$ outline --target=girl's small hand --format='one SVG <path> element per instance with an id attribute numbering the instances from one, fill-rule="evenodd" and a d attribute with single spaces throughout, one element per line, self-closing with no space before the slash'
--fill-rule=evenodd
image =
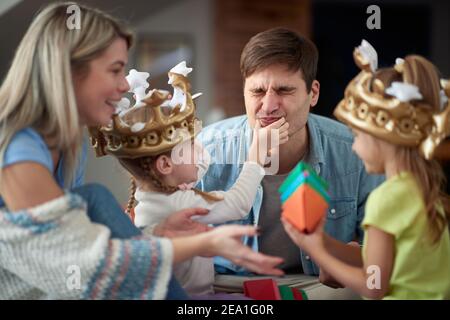
<path id="1" fill-rule="evenodd" d="M 325 248 L 324 242 L 324 238 L 323 229 L 326 219 L 322 219 L 314 231 L 314 232 L 309 234 L 300 232 L 290 223 L 285 219 L 281 218 L 284 228 L 287 233 L 293 241 L 297 245 L 310 254 L 317 251 Z"/>
<path id="2" fill-rule="evenodd" d="M 269 156 L 273 156 L 274 154 L 278 153 L 279 146 L 287 142 L 289 138 L 288 134 L 289 124 L 284 118 L 280 118 L 280 119 L 276 121 L 265 127 L 261 127 L 259 121 L 255 122 L 255 127 L 253 131 L 253 138 L 252 143 L 250 147 L 249 154 L 249 161 L 256 162 L 262 166 L 266 165 L 269 160 Z M 275 134 L 277 138 L 274 136 Z"/>

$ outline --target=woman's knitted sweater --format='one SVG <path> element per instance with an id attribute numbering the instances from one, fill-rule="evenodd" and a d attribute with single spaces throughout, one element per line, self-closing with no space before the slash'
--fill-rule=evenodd
<path id="1" fill-rule="evenodd" d="M 91 223 L 87 215 L 85 202 L 80 196 L 69 193 L 63 196 L 33 208 L 15 212 L 0 211 L 0 299 L 165 299 L 167 286 L 171 276 L 173 251 L 171 243 L 168 239 L 141 236 L 126 240 L 112 239 L 108 228 L 100 224 Z"/>

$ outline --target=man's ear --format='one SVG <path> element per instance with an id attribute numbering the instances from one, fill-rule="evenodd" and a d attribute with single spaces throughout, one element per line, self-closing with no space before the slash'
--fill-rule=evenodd
<path id="1" fill-rule="evenodd" d="M 168 175 L 172 173 L 173 169 L 173 165 L 170 158 L 169 157 L 165 155 L 162 155 L 158 157 L 155 162 L 155 168 L 157 171 L 159 173 L 163 175 Z"/>
<path id="2" fill-rule="evenodd" d="M 319 98 L 320 92 L 320 84 L 317 80 L 313 80 L 311 87 L 310 93 L 309 94 L 311 98 L 310 106 L 313 107 L 317 104 Z"/>

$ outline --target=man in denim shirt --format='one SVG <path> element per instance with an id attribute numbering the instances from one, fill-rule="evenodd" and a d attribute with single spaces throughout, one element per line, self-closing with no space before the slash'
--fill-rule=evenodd
<path id="1" fill-rule="evenodd" d="M 352 151 L 352 135 L 345 126 L 333 120 L 309 113 L 310 109 L 316 105 L 319 97 L 320 83 L 315 79 L 318 59 L 317 49 L 311 41 L 287 29 L 274 28 L 258 34 L 249 40 L 241 55 L 241 71 L 244 81 L 244 91 L 246 115 L 224 120 L 206 127 L 198 137 L 211 156 L 211 165 L 199 185 L 204 191 L 219 190 L 228 190 L 234 183 L 239 175 L 248 152 L 255 123 L 259 122 L 260 126 L 264 127 L 283 117 L 289 124 L 289 141 L 279 147 L 278 171 L 272 176 L 266 176 L 258 189 L 254 204 L 247 217 L 237 223 L 263 226 L 260 237 L 243 239 L 246 243 L 255 250 L 283 257 L 286 263 L 280 267 L 288 272 L 298 273 L 302 272 L 308 275 L 319 275 L 319 269 L 311 260 L 308 255 L 293 244 L 284 231 L 280 221 L 280 202 L 279 195 L 276 191 L 280 184 L 300 160 L 307 161 L 329 184 L 330 203 L 325 229 L 328 234 L 342 242 L 361 241 L 363 236 L 360 224 L 363 218 L 365 202 L 369 193 L 382 181 L 382 177 L 368 176 L 362 163 Z M 228 261 L 221 258 L 215 258 L 216 271 L 220 273 L 245 274 L 244 270 Z"/>

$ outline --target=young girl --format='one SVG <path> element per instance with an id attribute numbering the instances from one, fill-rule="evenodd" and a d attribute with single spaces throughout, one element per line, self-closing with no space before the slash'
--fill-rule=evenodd
<path id="1" fill-rule="evenodd" d="M 83 131 L 86 126 L 106 125 L 110 122 L 114 111 L 113 103 L 130 89 L 125 77 L 125 66 L 128 60 L 128 50 L 132 43 L 132 34 L 116 19 L 98 10 L 76 3 L 54 2 L 44 8 L 34 19 L 17 49 L 10 68 L 0 90 L 0 299 L 140 299 L 189 298 L 172 278 L 172 265 L 199 255 L 224 255 L 253 270 L 268 273 L 282 260 L 258 254 L 243 246 L 239 239 L 243 234 L 254 235 L 257 231 L 239 226 L 229 226 L 193 235 L 167 239 L 143 235 L 126 217 L 110 192 L 100 185 L 83 185 L 85 150 L 83 146 Z M 159 233 L 178 233 L 175 227 L 185 221 L 184 232 L 194 224 L 188 217 L 192 212 L 183 211 L 168 217 L 158 229 Z M 76 30 L 67 29 L 68 9 L 77 5 L 80 15 L 80 28 Z"/>
<path id="2" fill-rule="evenodd" d="M 279 144 L 287 141 L 288 124 L 284 118 L 264 128 L 255 128 L 252 145 L 249 154 L 248 161 L 243 164 L 242 172 L 233 187 L 226 192 L 218 191 L 207 193 L 185 187 L 200 180 L 202 175 L 199 170 L 207 171 L 207 161 L 201 161 L 205 156 L 201 147 L 193 142 L 195 133 L 191 124 L 198 123 L 193 115 L 195 107 L 188 91 L 189 85 L 186 76 L 192 68 L 178 68 L 181 64 L 168 73 L 175 91 L 183 91 L 172 96 L 187 97 L 179 101 L 184 107 L 171 109 L 167 94 L 155 89 L 143 100 L 147 105 L 120 114 L 120 123 L 132 128 L 141 123 L 146 126 L 138 132 L 139 136 L 114 125 L 112 131 L 122 137 L 116 140 L 128 140 L 130 136 L 145 137 L 135 144 L 141 147 L 116 152 L 110 149 L 108 153 L 117 154 L 120 162 L 132 175 L 132 193 L 128 208 L 130 210 L 136 199 L 138 203 L 134 211 L 134 223 L 140 228 L 144 228 L 145 232 L 153 232 L 155 227 L 172 212 L 182 208 L 199 207 L 208 209 L 209 213 L 204 216 L 198 216 L 196 220 L 205 224 L 217 224 L 240 219 L 246 216 L 251 209 L 257 189 L 265 173 L 263 168 L 269 153 L 261 150 L 263 138 L 269 138 L 272 129 L 279 130 Z M 175 267 L 174 274 L 188 293 L 198 295 L 213 294 L 214 270 L 212 258 L 196 257 Z M 183 127 L 189 131 L 184 142 L 176 142 L 176 138 L 165 135 L 167 128 L 178 129 Z M 153 142 L 149 142 L 148 136 L 154 134 Z"/>
<path id="3" fill-rule="evenodd" d="M 448 82 L 442 91 L 436 68 L 423 57 L 412 55 L 399 59 L 394 67 L 376 70 L 376 51 L 364 40 L 362 46 L 356 49 L 354 55 L 356 63 L 363 70 L 347 87 L 344 98 L 335 110 L 336 117 L 350 126 L 355 134 L 353 149 L 363 161 L 368 172 L 375 174 L 384 173 L 387 180 L 371 193 L 367 201 L 365 218 L 362 223 L 366 233 L 363 248 L 346 246 L 331 238 L 323 233 L 323 222 L 311 235 L 303 234 L 294 229 L 287 221 L 283 221 L 286 230 L 294 241 L 309 253 L 322 270 L 339 282 L 365 297 L 375 299 L 450 299 L 450 245 L 448 224 L 450 208 L 449 197 L 443 193 L 444 177 L 441 167 L 435 160 L 431 160 L 436 147 L 450 132 L 450 107 L 446 98 L 450 93 Z"/>

